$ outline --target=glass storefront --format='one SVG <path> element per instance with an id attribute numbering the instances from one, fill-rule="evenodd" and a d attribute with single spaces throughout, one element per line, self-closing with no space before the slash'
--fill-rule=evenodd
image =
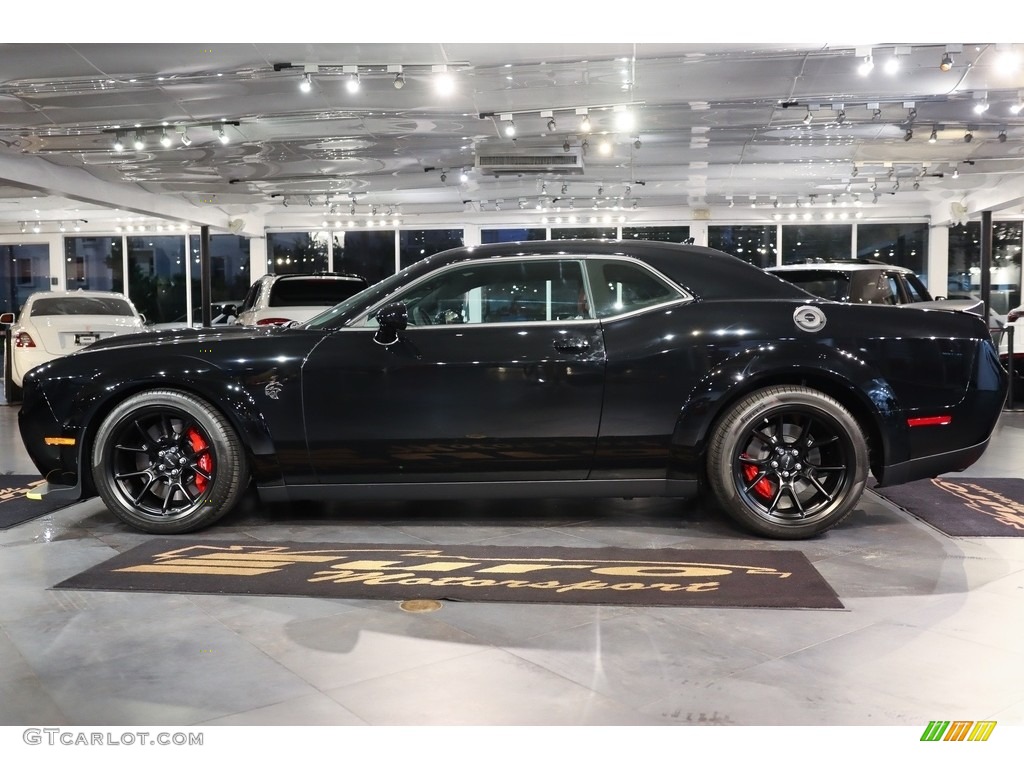
<path id="1" fill-rule="evenodd" d="M 128 269 L 128 294 L 138 311 L 144 315 L 148 323 L 164 323 L 174 321 L 187 313 L 186 286 L 186 267 L 185 236 L 144 236 L 127 237 Z"/>
<path id="2" fill-rule="evenodd" d="M 812 263 L 816 261 L 833 261 L 837 259 L 850 259 L 852 251 L 852 225 L 782 225 L 782 264 L 801 263 Z"/>
<path id="3" fill-rule="evenodd" d="M 276 232 L 267 234 L 267 243 L 268 273 L 277 274 L 310 273 L 331 271 L 329 260 L 329 246 L 330 238 L 326 232 Z"/>
<path id="4" fill-rule="evenodd" d="M 124 292 L 125 288 L 123 272 L 123 241 L 121 237 L 99 237 L 75 236 L 64 238 L 65 262 L 65 277 L 67 289 L 100 290 Z"/>
<path id="5" fill-rule="evenodd" d="M 18 312 L 30 294 L 37 291 L 50 290 L 49 247 L 45 244 L 26 244 L 24 245 L 0 245 L 0 312 Z"/>
<path id="6" fill-rule="evenodd" d="M 1021 289 L 1022 234 L 1024 224 L 1021 220 L 993 222 L 990 304 L 995 312 L 1004 314 L 1021 304 Z M 971 221 L 951 228 L 949 232 L 948 288 L 950 296 L 963 295 L 980 296 L 981 282 L 981 223 Z"/>
<path id="7" fill-rule="evenodd" d="M 857 224 L 857 257 L 882 261 L 888 264 L 906 267 L 912 270 L 927 284 L 928 224 L 896 223 L 894 224 Z"/>
<path id="8" fill-rule="evenodd" d="M 622 227 L 622 239 L 635 239 L 664 242 L 683 243 L 690 239 L 690 226 L 645 226 L 641 227 Z"/>
<path id="9" fill-rule="evenodd" d="M 496 243 L 516 242 L 538 240 L 544 240 L 547 236 L 546 228 L 507 228 L 503 229 L 481 229 L 481 243 L 485 244 Z"/>
<path id="10" fill-rule="evenodd" d="M 708 227 L 708 239 L 709 247 L 731 254 L 761 268 L 776 266 L 778 262 L 777 241 L 777 227 L 773 225 L 764 226 L 748 225 L 713 226 Z"/>
<path id="11" fill-rule="evenodd" d="M 399 232 L 399 244 L 400 268 L 403 269 L 422 259 L 445 250 L 463 245 L 463 229 L 440 229 L 438 230 L 403 230 Z"/>
<path id="12" fill-rule="evenodd" d="M 354 230 L 335 233 L 334 242 L 334 271 L 358 275 L 366 279 L 369 284 L 373 284 L 395 273 L 395 230 Z"/>

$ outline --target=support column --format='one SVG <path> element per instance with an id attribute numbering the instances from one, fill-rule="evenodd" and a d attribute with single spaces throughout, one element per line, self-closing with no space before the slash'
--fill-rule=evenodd
<path id="1" fill-rule="evenodd" d="M 949 228 L 945 224 L 929 225 L 927 261 L 927 286 L 930 293 L 934 296 L 946 296 L 949 290 L 948 286 L 949 256 Z"/>

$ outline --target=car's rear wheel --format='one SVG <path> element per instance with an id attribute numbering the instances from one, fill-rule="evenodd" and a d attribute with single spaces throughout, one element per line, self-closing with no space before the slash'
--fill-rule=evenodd
<path id="1" fill-rule="evenodd" d="M 856 419 L 836 400 L 816 390 L 799 386 L 775 386 L 753 392 L 730 408 L 713 429 L 708 455 L 708 476 L 715 498 L 727 514 L 748 529 L 769 538 L 794 540 L 812 537 L 832 528 L 848 516 L 862 495 L 868 472 L 867 445 Z"/>
<path id="2" fill-rule="evenodd" d="M 244 491 L 248 478 L 245 451 L 235 431 L 224 417 L 199 398 L 175 390 L 157 390 L 134 394 L 112 410 L 98 430 L 92 453 L 93 476 L 97 491 L 109 509 L 124 522 L 146 532 L 171 534 L 195 531 L 214 523 L 230 510 Z"/>

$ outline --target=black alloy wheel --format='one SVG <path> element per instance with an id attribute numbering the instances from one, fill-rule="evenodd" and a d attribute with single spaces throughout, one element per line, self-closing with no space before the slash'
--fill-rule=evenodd
<path id="1" fill-rule="evenodd" d="M 245 455 L 240 440 L 225 418 L 204 402 L 188 394 L 171 390 L 140 393 L 130 397 L 112 411 L 98 431 L 93 450 L 93 474 L 98 492 L 110 510 L 127 524 L 144 531 L 155 533 L 181 533 L 194 531 L 210 525 L 229 511 L 245 488 L 247 477 Z"/>
<path id="2" fill-rule="evenodd" d="M 801 539 L 817 535 L 841 522 L 853 509 L 862 494 L 866 480 L 868 465 L 867 447 L 861 429 L 851 414 L 832 398 L 808 387 L 780 386 L 763 389 L 749 395 L 731 408 L 715 428 L 709 450 L 708 473 L 716 499 L 728 514 L 751 531 L 776 539 Z"/>

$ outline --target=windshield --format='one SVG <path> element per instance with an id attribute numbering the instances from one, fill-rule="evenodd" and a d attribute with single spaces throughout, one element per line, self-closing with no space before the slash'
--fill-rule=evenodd
<path id="1" fill-rule="evenodd" d="M 350 297 L 321 313 L 304 323 L 303 327 L 314 329 L 324 329 L 337 327 L 348 319 L 351 312 L 357 309 L 371 306 L 379 302 L 416 276 L 430 268 L 430 259 L 425 259 Z"/>

